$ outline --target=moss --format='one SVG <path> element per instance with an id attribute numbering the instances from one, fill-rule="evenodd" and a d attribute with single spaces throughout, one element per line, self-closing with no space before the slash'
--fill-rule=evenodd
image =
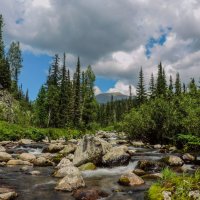
<path id="1" fill-rule="evenodd" d="M 78 168 L 82 171 L 91 170 L 95 170 L 96 168 L 96 166 L 92 163 L 87 163 L 82 165 Z"/>
<path id="2" fill-rule="evenodd" d="M 163 191 L 162 187 L 158 184 L 153 184 L 150 188 L 148 192 L 148 196 L 150 200 L 163 200 L 162 191 Z"/>
<path id="3" fill-rule="evenodd" d="M 131 183 L 130 182 L 128 178 L 128 177 L 123 176 L 121 177 L 120 178 L 118 182 L 119 184 L 127 186 Z"/>
<path id="4" fill-rule="evenodd" d="M 57 164 L 60 162 L 63 157 L 63 155 L 62 154 L 58 154 L 52 158 L 52 161 Z"/>

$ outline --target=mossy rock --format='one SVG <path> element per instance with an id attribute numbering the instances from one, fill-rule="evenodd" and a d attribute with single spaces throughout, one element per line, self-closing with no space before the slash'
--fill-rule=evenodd
<path id="1" fill-rule="evenodd" d="M 92 163 L 87 163 L 82 165 L 78 168 L 82 171 L 91 170 L 95 170 L 96 168 L 96 166 Z"/>
<path id="2" fill-rule="evenodd" d="M 58 154 L 52 158 L 52 161 L 57 164 L 62 160 L 63 156 L 63 154 Z"/>
<path id="3" fill-rule="evenodd" d="M 127 186 L 130 184 L 130 179 L 129 181 L 128 177 L 123 177 L 125 176 L 121 177 L 120 178 L 118 182 L 119 184 Z"/>

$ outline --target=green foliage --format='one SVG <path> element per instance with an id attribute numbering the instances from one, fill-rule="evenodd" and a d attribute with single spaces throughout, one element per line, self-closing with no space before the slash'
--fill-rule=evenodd
<path id="1" fill-rule="evenodd" d="M 198 170 L 196 171 L 194 175 L 188 175 L 184 174 L 178 175 L 167 168 L 168 169 L 164 169 L 162 173 L 163 178 L 158 182 L 152 185 L 149 190 L 148 192 L 148 196 L 150 200 L 152 200 L 163 199 L 162 192 L 165 191 L 170 191 L 172 195 L 171 198 L 173 199 L 177 199 L 186 200 L 190 199 L 189 196 L 188 197 L 190 191 L 199 190 L 200 188 L 200 171 Z"/>

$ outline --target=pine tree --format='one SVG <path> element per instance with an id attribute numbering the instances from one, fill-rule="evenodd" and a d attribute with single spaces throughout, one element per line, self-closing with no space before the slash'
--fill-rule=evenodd
<path id="1" fill-rule="evenodd" d="M 11 86 L 11 81 L 10 70 L 8 61 L 4 59 L 0 59 L 0 84 L 3 90 L 4 89 L 10 90 Z"/>
<path id="2" fill-rule="evenodd" d="M 26 91 L 25 100 L 28 104 L 29 102 L 29 93 L 28 88 Z"/>
<path id="3" fill-rule="evenodd" d="M 91 66 L 89 65 L 87 68 L 86 72 L 84 74 L 84 79 L 83 83 L 84 87 L 83 87 L 85 91 L 84 92 L 84 101 L 83 108 L 82 119 L 84 124 L 87 128 L 91 128 L 90 126 L 94 121 L 96 119 L 97 103 L 95 98 L 94 89 L 95 75 L 93 71 L 92 70 Z"/>
<path id="4" fill-rule="evenodd" d="M 139 74 L 139 81 L 138 83 L 136 92 L 137 96 L 137 103 L 140 105 L 146 101 L 147 97 L 144 83 L 144 79 L 142 67 L 141 68 Z"/>
<path id="5" fill-rule="evenodd" d="M 151 75 L 150 82 L 149 91 L 150 89 L 150 98 L 154 98 L 156 94 L 156 91 L 154 77 L 153 72 Z"/>
<path id="6" fill-rule="evenodd" d="M 162 65 L 161 61 L 160 64 L 158 66 L 158 74 L 156 86 L 156 95 L 159 96 L 166 96 L 166 88 L 167 90 L 166 85 L 166 79 L 165 72 L 162 66 Z"/>
<path id="7" fill-rule="evenodd" d="M 16 82 L 16 84 L 18 83 L 19 75 L 22 67 L 22 63 L 23 61 L 20 47 L 20 43 L 18 42 L 12 42 L 8 51 L 8 55 L 7 55 L 10 66 L 11 73 L 12 79 L 12 80 Z"/>
<path id="8" fill-rule="evenodd" d="M 47 105 L 47 92 L 44 86 L 42 86 L 38 94 L 35 104 L 35 116 L 36 114 L 35 118 L 36 124 L 40 127 L 44 127 L 48 126 L 47 123 L 48 114 Z"/>
<path id="9" fill-rule="evenodd" d="M 59 127 L 65 127 L 67 124 L 67 122 L 68 118 L 67 120 L 68 104 L 68 96 L 67 92 L 68 94 L 67 87 L 67 80 L 66 63 L 66 56 L 64 52 L 63 60 L 62 75 L 61 81 L 60 94 L 59 113 Z"/>
<path id="10" fill-rule="evenodd" d="M 189 84 L 189 93 L 192 95 L 196 95 L 197 93 L 197 86 L 195 82 L 195 80 L 196 79 L 192 78 Z"/>
<path id="11" fill-rule="evenodd" d="M 168 91 L 168 96 L 171 98 L 173 94 L 173 80 L 171 74 L 170 76 L 169 84 Z"/>
<path id="12" fill-rule="evenodd" d="M 4 24 L 3 19 L 3 17 L 0 13 L 0 60 L 4 58 L 4 48 L 3 33 L 3 28 Z"/>
<path id="13" fill-rule="evenodd" d="M 80 75 L 81 71 L 80 73 L 80 60 L 78 56 L 78 58 L 77 65 L 75 74 L 74 75 L 74 123 L 75 127 L 79 127 L 81 122 L 81 82 L 80 77 L 81 79 Z"/>
<path id="14" fill-rule="evenodd" d="M 180 95 L 181 93 L 181 85 L 180 76 L 178 72 L 176 75 L 175 88 L 175 93 L 176 95 Z"/>

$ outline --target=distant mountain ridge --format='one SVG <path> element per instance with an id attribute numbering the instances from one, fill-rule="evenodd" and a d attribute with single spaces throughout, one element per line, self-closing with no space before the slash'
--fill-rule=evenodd
<path id="1" fill-rule="evenodd" d="M 97 102 L 101 104 L 106 103 L 111 101 L 112 95 L 113 97 L 114 102 L 116 100 L 120 100 L 129 98 L 130 97 L 119 92 L 114 92 L 112 93 L 103 93 L 96 95 Z"/>

